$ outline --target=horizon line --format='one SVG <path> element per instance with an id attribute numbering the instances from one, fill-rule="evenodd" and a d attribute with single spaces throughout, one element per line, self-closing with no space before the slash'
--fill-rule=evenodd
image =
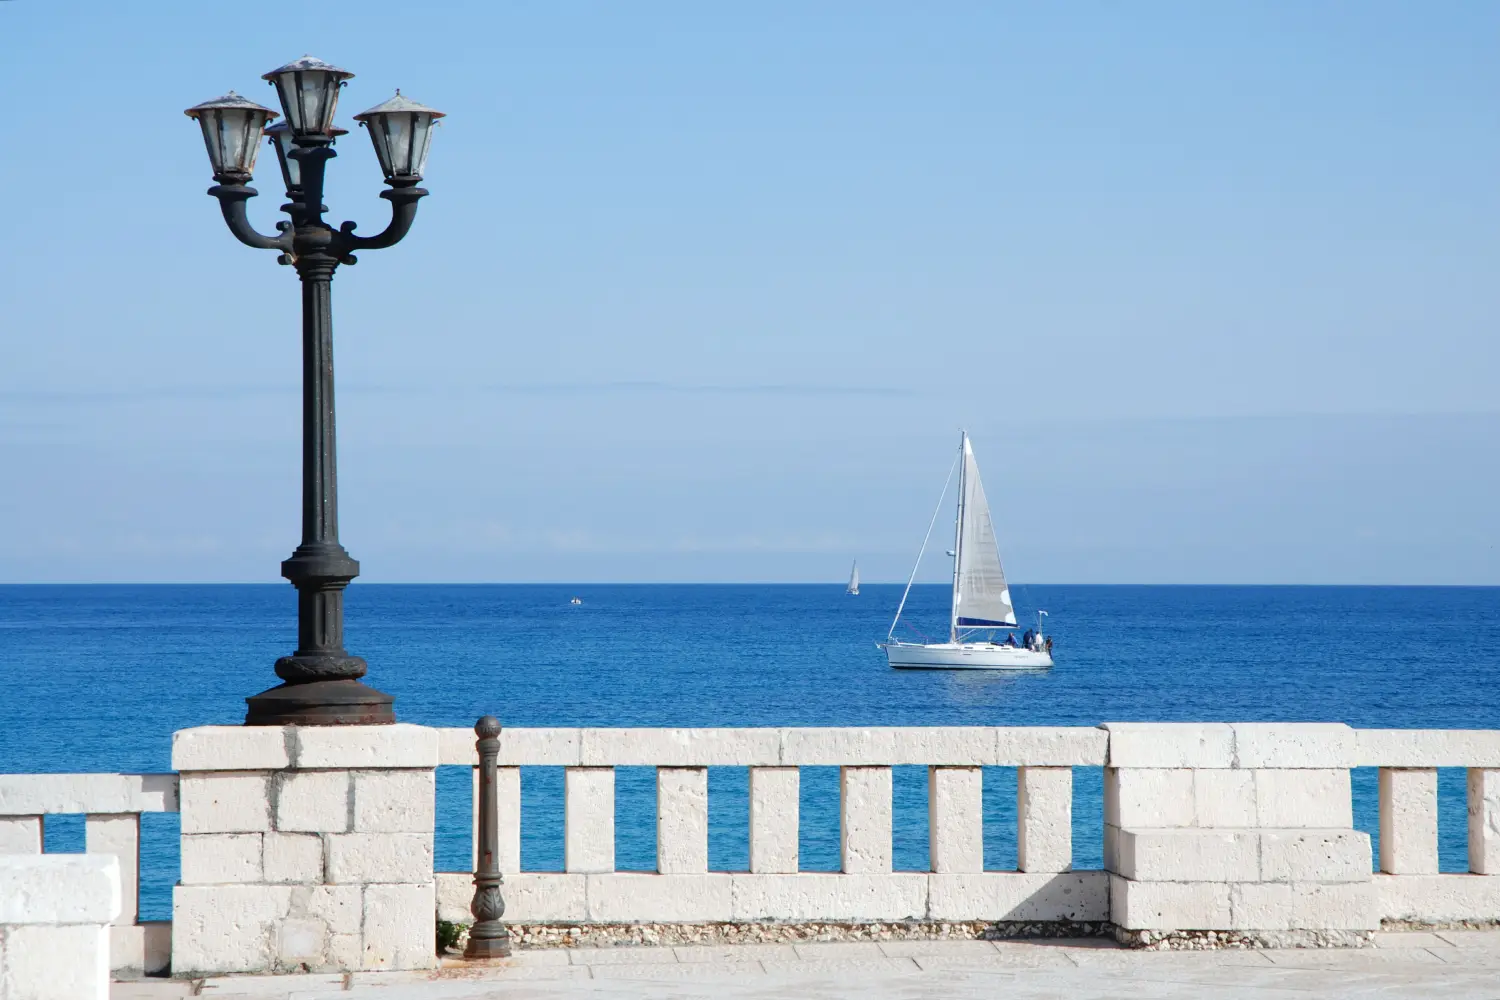
<path id="1" fill-rule="evenodd" d="M 761 586 L 796 587 L 845 587 L 848 581 L 840 579 L 823 581 L 750 580 L 746 581 L 650 581 L 628 580 L 578 581 L 513 580 L 507 581 L 361 581 L 360 587 L 567 587 L 616 586 L 657 587 L 701 586 L 706 587 Z M 1031 583 L 1014 583 L 1014 587 L 1113 587 L 1236 588 L 1409 589 L 1500 589 L 1500 583 L 1339 583 L 1201 582 L 1059 582 Z M 27 587 L 286 587 L 286 581 L 117 581 L 0 581 L 0 588 Z M 904 587 L 907 583 L 899 581 L 861 581 L 861 587 Z M 912 587 L 952 587 L 949 581 L 913 582 Z"/>

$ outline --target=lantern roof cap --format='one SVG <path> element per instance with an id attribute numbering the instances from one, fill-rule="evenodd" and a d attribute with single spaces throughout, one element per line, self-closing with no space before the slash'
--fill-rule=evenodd
<path id="1" fill-rule="evenodd" d="M 262 79 L 273 80 L 280 75 L 291 72 L 325 72 L 333 74 L 340 80 L 352 79 L 356 74 L 332 65 L 310 55 L 309 54 L 262 75 Z"/>
<path id="2" fill-rule="evenodd" d="M 189 117 L 198 118 L 200 113 L 213 110 L 242 110 L 259 111 L 265 113 L 268 119 L 279 117 L 280 113 L 256 103 L 231 90 L 227 94 L 209 101 L 203 102 L 188 109 L 184 113 Z"/>
<path id="3" fill-rule="evenodd" d="M 445 113 L 419 103 L 401 94 L 398 88 L 394 97 L 374 107 L 353 116 L 355 120 L 363 122 L 370 120 L 379 115 L 404 112 L 429 113 L 434 119 L 444 117 Z"/>

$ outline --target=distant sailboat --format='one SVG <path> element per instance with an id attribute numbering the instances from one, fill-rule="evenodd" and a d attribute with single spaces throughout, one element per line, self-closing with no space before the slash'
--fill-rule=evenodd
<path id="1" fill-rule="evenodd" d="M 1038 626 L 1030 647 L 993 641 L 999 630 L 1014 630 L 1018 623 L 1002 568 L 994 526 L 969 438 L 963 433 L 958 461 L 959 480 L 954 549 L 948 554 L 954 558 L 949 641 L 924 644 L 901 642 L 893 636 L 917 571 L 915 566 L 885 642 L 877 644 L 886 651 L 890 666 L 908 668 L 1031 669 L 1053 666 L 1040 623 L 1045 612 L 1038 613 Z M 938 514 L 936 510 L 927 535 L 929 539 Z M 918 563 L 928 543 L 924 540 Z M 984 632 L 988 637 L 975 641 Z"/>
<path id="2" fill-rule="evenodd" d="M 859 596 L 859 586 L 860 582 L 857 561 L 855 561 L 851 569 L 851 575 L 846 590 L 846 594 L 853 596 Z"/>

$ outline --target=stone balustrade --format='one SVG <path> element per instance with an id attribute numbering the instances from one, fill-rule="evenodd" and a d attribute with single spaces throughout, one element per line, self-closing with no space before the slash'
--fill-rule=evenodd
<path id="1" fill-rule="evenodd" d="M 47 815 L 85 815 L 85 853 L 117 857 L 121 899 L 120 912 L 110 920 L 109 967 L 116 972 L 153 973 L 166 969 L 170 960 L 170 923 L 139 921 L 140 815 L 146 812 L 178 812 L 178 777 L 174 774 L 56 774 L 0 775 L 0 855 L 42 855 Z"/>
<path id="2" fill-rule="evenodd" d="M 1500 921 L 1500 732 L 1357 730 L 1338 724 L 1107 724 L 1097 727 L 1011 727 L 704 729 L 510 728 L 501 731 L 496 814 L 507 923 L 529 926 L 921 923 L 926 925 L 1089 924 L 1138 943 L 1211 933 L 1275 944 L 1359 943 L 1383 923 L 1439 926 Z M 139 812 L 182 808 L 182 878 L 174 893 L 171 953 L 173 974 L 426 968 L 433 966 L 433 918 L 467 922 L 472 873 L 433 873 L 436 767 L 478 764 L 471 730 L 397 726 L 323 728 L 204 727 L 175 734 L 172 775 L 0 776 L 0 853 L 39 853 L 45 814 L 88 813 L 89 852 L 119 855 L 126 901 L 113 931 L 116 969 L 127 932 L 144 969 L 165 964 L 135 922 Z M 564 770 L 564 870 L 521 871 L 521 768 L 533 766 Z M 615 767 L 656 768 L 656 872 L 616 871 Z M 840 871 L 803 871 L 798 856 L 802 767 L 839 767 Z M 710 871 L 708 768 L 725 766 L 748 769 L 748 865 L 745 871 Z M 929 870 L 893 870 L 893 766 L 927 768 Z M 1015 871 L 984 870 L 983 767 L 1016 768 Z M 1438 872 L 1437 768 L 1468 769 L 1468 874 Z M 1076 766 L 1104 769 L 1102 815 L 1105 864 L 1101 871 L 1073 870 L 1073 771 Z M 1379 866 L 1368 833 L 1354 828 L 1351 771 L 1379 768 Z"/>

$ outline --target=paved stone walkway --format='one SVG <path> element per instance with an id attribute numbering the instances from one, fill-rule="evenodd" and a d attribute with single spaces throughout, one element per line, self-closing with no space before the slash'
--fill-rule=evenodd
<path id="1" fill-rule="evenodd" d="M 553 1000 L 568 998 L 763 1000 L 785 997 L 812 1000 L 911 1000 L 1003 997 L 1007 1000 L 1059 1000 L 1243 998 L 1247 1000 L 1440 997 L 1450 1000 L 1500 1000 L 1500 930 L 1380 934 L 1375 949 L 1182 952 L 1136 952 L 1093 940 L 1002 942 L 957 941 L 549 950 L 522 952 L 498 967 L 478 968 L 454 964 L 437 972 L 218 978 L 197 983 L 154 981 L 114 984 L 111 1000 L 160 1000 L 192 996 L 275 1000 Z"/>

